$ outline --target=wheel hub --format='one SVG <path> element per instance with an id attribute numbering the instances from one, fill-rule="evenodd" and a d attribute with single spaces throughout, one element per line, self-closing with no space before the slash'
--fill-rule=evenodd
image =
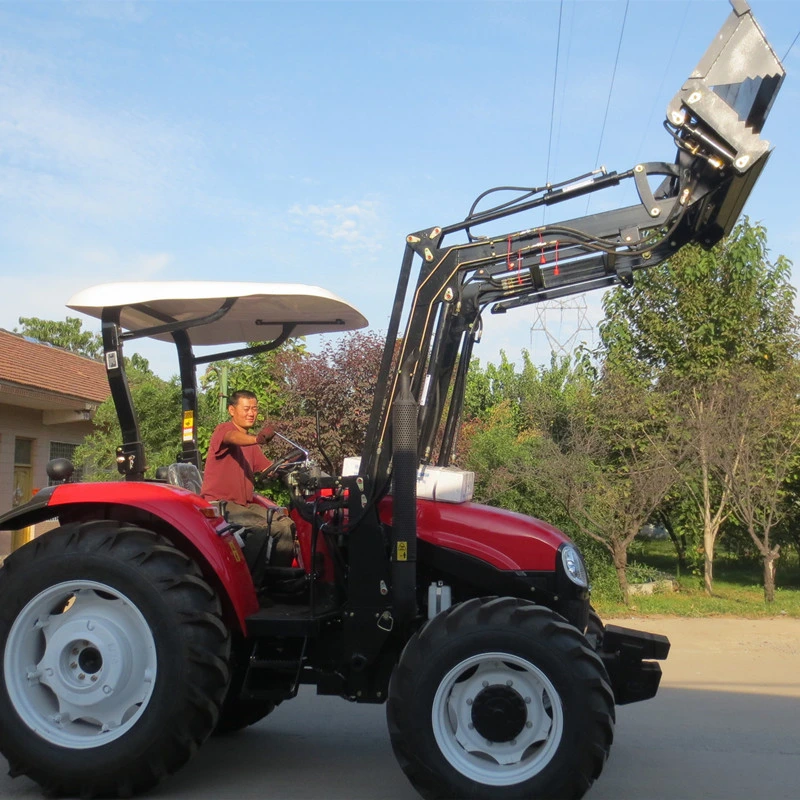
<path id="1" fill-rule="evenodd" d="M 134 604 L 120 592 L 109 585 L 87 580 L 76 580 L 51 586 L 33 597 L 20 612 L 9 633 L 3 665 L 9 697 L 19 716 L 27 726 L 52 744 L 73 748 L 93 747 L 119 737 L 136 722 L 153 694 L 157 670 L 157 659 L 154 639 L 146 621 Z"/>
<path id="2" fill-rule="evenodd" d="M 526 703 L 517 691 L 505 685 L 493 685 L 482 690 L 473 701 L 471 719 L 476 731 L 487 740 L 500 743 L 509 742 L 517 738 L 524 728 L 527 718 Z"/>
<path id="3" fill-rule="evenodd" d="M 66 704 L 76 707 L 90 707 L 110 697 L 118 687 L 125 685 L 129 674 L 128 665 L 131 661 L 130 645 L 120 627 L 109 620 L 99 620 L 81 616 L 70 622 L 62 625 L 49 637 L 45 627 L 46 650 L 38 665 L 40 683 L 49 687 L 62 702 L 62 712 Z"/>
<path id="4" fill-rule="evenodd" d="M 434 697 L 431 711 L 434 735 L 444 757 L 462 774 L 484 785 L 509 786 L 535 775 L 548 763 L 558 748 L 563 732 L 564 716 L 558 694 L 546 674 L 530 661 L 514 654 L 498 652 L 483 652 L 467 658 L 457 664 L 443 677 Z"/>

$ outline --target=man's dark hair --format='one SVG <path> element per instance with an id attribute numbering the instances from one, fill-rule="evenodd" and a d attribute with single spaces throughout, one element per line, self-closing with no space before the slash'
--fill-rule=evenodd
<path id="1" fill-rule="evenodd" d="M 246 399 L 257 400 L 255 393 L 249 390 L 236 390 L 228 396 L 228 406 L 237 406 L 239 401 L 242 399 Z"/>

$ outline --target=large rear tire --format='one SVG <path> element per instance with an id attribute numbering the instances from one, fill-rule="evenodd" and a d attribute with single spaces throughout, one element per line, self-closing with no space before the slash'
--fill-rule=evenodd
<path id="1" fill-rule="evenodd" d="M 604 666 L 579 632 L 550 610 L 512 597 L 483 600 L 475 599 L 454 606 L 435 617 L 409 640 L 390 682 L 387 714 L 392 745 L 401 767 L 415 788 L 426 798 L 467 798 L 491 800 L 581 797 L 600 774 L 612 743 L 615 717 L 614 703 Z"/>
<path id="2" fill-rule="evenodd" d="M 230 635 L 223 622 L 218 598 L 195 563 L 164 539 L 147 530 L 110 521 L 66 525 L 36 539 L 7 558 L 0 574 L 0 648 L 3 670 L 0 686 L 0 749 L 9 761 L 11 775 L 26 774 L 51 794 L 126 796 L 145 790 L 182 766 L 214 729 L 229 678 Z"/>

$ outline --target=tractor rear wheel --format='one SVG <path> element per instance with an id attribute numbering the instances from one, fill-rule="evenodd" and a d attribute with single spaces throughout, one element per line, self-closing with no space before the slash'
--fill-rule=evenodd
<path id="1" fill-rule="evenodd" d="M 400 765 L 415 788 L 426 798 L 465 797 L 490 800 L 581 797 L 601 772 L 613 738 L 615 715 L 613 697 L 603 665 L 581 634 L 551 610 L 514 598 L 475 599 L 453 606 L 430 620 L 407 644 L 390 682 L 387 714 L 392 744 Z"/>
<path id="2" fill-rule="evenodd" d="M 163 538 L 147 530 L 108 520 L 63 526 L 40 537 L 8 557 L 0 573 L 0 648 L 3 670 L 0 686 L 0 750 L 8 758 L 11 775 L 26 774 L 51 794 L 126 796 L 145 790 L 183 765 L 214 728 L 228 682 L 229 632 L 222 621 L 219 599 L 202 577 L 197 565 Z"/>

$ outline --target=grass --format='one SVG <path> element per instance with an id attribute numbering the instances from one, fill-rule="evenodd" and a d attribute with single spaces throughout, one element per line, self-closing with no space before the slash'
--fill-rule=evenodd
<path id="1" fill-rule="evenodd" d="M 602 617 L 616 617 L 630 615 L 654 615 L 695 617 L 724 616 L 753 618 L 779 616 L 800 617 L 800 566 L 796 552 L 786 555 L 778 562 L 775 601 L 769 605 L 765 602 L 762 581 L 762 565 L 760 559 L 749 557 L 737 557 L 721 552 L 715 557 L 713 595 L 706 594 L 701 573 L 678 574 L 675 552 L 670 541 L 637 541 L 630 553 L 630 561 L 635 565 L 632 572 L 648 576 L 667 575 L 676 579 L 678 590 L 673 592 L 667 591 L 646 596 L 632 594 L 627 607 L 607 592 L 593 597 L 593 603 Z"/>

